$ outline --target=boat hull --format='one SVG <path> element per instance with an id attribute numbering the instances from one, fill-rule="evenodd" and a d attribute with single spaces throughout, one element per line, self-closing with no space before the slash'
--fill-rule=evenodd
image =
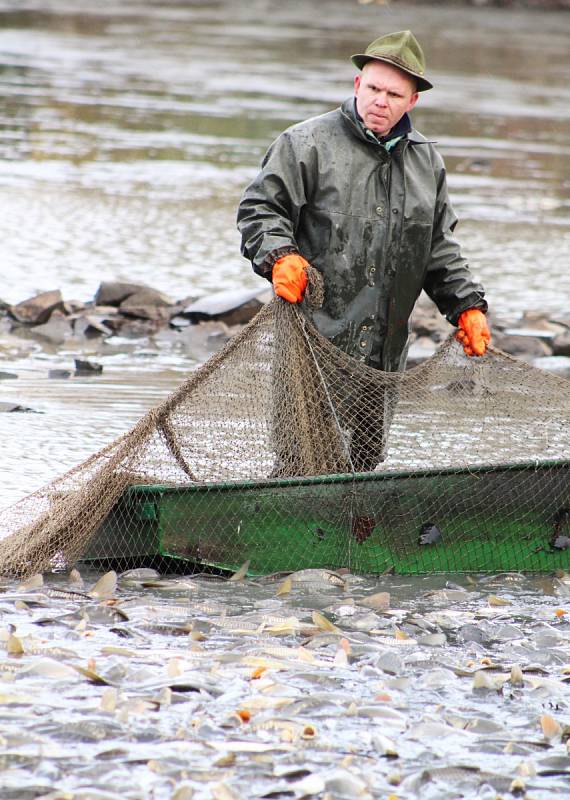
<path id="1" fill-rule="evenodd" d="M 422 574 L 438 572 L 547 572 L 570 567 L 570 551 L 563 540 L 570 535 L 570 462 L 553 462 L 545 464 L 526 464 L 429 471 L 335 475 L 304 479 L 179 486 L 133 486 L 126 492 L 96 534 L 86 556 L 87 560 L 123 559 L 148 563 L 155 557 L 181 560 L 198 568 L 235 569 L 248 560 L 250 575 L 314 568 L 347 569 L 360 574 Z"/>

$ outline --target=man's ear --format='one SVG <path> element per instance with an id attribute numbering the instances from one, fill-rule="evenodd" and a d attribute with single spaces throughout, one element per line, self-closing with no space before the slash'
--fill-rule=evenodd
<path id="1" fill-rule="evenodd" d="M 354 81 L 354 88 L 355 94 L 357 94 L 361 81 L 361 76 L 360 74 L 355 76 Z"/>
<path id="2" fill-rule="evenodd" d="M 409 105 L 407 110 L 410 111 L 413 109 L 417 102 L 419 98 L 419 93 L 415 92 L 412 96 L 410 100 Z"/>

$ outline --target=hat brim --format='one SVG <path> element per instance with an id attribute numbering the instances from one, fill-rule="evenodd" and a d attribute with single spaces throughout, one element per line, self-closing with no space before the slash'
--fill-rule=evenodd
<path id="1" fill-rule="evenodd" d="M 379 61 L 387 63 L 414 77 L 416 81 L 418 92 L 428 90 L 433 88 L 433 84 L 423 76 L 413 71 L 402 66 L 403 65 L 388 57 L 384 57 L 372 56 L 368 54 L 356 54 L 350 57 L 352 62 L 360 71 L 368 61 Z"/>

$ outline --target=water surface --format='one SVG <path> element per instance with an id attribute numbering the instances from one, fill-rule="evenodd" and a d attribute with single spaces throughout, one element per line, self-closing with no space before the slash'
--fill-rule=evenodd
<path id="1" fill-rule="evenodd" d="M 354 72 L 347 59 L 379 33 L 411 27 L 424 44 L 436 89 L 423 97 L 414 115 L 418 129 L 437 141 L 447 162 L 461 241 L 496 313 L 514 319 L 530 308 L 566 316 L 570 284 L 570 15 L 562 13 L 369 5 L 343 0 L 279 3 L 275 0 L 209 3 L 138 0 L 0 1 L 0 250 L 3 300 L 14 303 L 40 290 L 61 288 L 67 298 L 90 299 L 102 279 L 145 281 L 179 299 L 231 287 L 262 285 L 241 257 L 233 219 L 239 198 L 271 139 L 289 124 L 335 107 L 349 94 Z M 567 796 L 570 765 L 563 736 L 568 702 L 567 586 L 564 582 L 503 575 L 492 581 L 464 577 L 348 579 L 346 588 L 301 585 L 278 597 L 276 584 L 214 584 L 201 578 L 157 586 L 122 579 L 111 599 L 54 596 L 45 590 L 79 588 L 61 575 L 34 590 L 6 580 L 0 594 L 2 622 L 0 783 L 2 798 L 90 798 L 161 798 L 348 797 L 497 798 L 522 780 L 535 799 Z M 0 398 L 43 413 L 0 414 L 2 506 L 16 500 L 112 440 L 167 394 L 209 353 L 152 338 L 60 349 L 1 334 L 0 369 L 20 375 L 0 382 Z M 92 357 L 105 367 L 101 377 L 52 380 L 47 375 L 54 368 L 72 369 L 77 357 Z M 392 593 L 389 611 L 366 609 L 364 598 L 380 590 Z M 313 611 L 320 611 L 339 628 L 326 639 L 315 630 Z M 98 576 L 86 573 L 84 591 Z"/>

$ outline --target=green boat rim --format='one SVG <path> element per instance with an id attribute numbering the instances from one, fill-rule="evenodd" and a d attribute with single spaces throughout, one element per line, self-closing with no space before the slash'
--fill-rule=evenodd
<path id="1" fill-rule="evenodd" d="M 470 466 L 426 468 L 414 470 L 390 470 L 359 473 L 342 473 L 296 478 L 278 478 L 272 479 L 211 482 L 190 482 L 182 484 L 134 484 L 127 490 L 133 493 L 153 491 L 168 492 L 195 490 L 227 490 L 258 489 L 274 487 L 287 487 L 372 481 L 387 479 L 407 479 L 413 477 L 427 477 L 438 475 L 476 474 L 500 471 L 535 470 L 553 467 L 570 467 L 570 460 L 563 459 L 559 460 L 501 463 Z"/>

